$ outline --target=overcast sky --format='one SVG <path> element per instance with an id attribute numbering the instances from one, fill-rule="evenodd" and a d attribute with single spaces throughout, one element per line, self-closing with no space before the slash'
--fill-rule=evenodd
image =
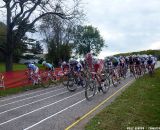
<path id="1" fill-rule="evenodd" d="M 88 19 L 85 24 L 93 25 L 93 26 L 98 28 L 105 41 L 105 44 L 109 45 L 108 46 L 108 48 L 104 48 L 102 52 L 100 53 L 99 57 L 102 58 L 107 55 L 115 54 L 121 52 L 126 52 L 143 50 L 150 49 L 160 49 L 160 0 L 84 0 L 86 13 Z"/>
<path id="2" fill-rule="evenodd" d="M 108 47 L 103 49 L 99 56 L 101 58 L 105 57 L 105 56 L 123 52 L 127 52 L 143 50 L 150 49 L 160 49 L 160 0 L 82 0 L 84 4 L 84 9 L 86 13 L 87 21 L 84 23 L 98 28 Z M 6 19 L 1 19 L 2 22 Z M 1 12 L 1 17 L 3 16 L 4 17 Z M 0 5 L 2 4 L 0 1 Z"/>

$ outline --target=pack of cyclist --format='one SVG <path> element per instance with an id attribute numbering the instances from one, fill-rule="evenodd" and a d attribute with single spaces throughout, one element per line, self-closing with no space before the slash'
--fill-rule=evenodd
<path id="1" fill-rule="evenodd" d="M 104 76 L 103 78 L 104 72 L 107 72 L 110 77 L 112 82 L 114 86 L 115 82 L 119 83 L 121 78 L 125 78 L 128 72 L 130 72 L 130 75 L 139 76 L 143 74 L 148 71 L 149 73 L 149 71 L 153 72 L 154 70 L 155 65 L 157 61 L 156 57 L 155 57 L 151 55 L 139 55 L 121 56 L 117 57 L 113 56 L 109 57 L 104 60 L 98 59 L 93 57 L 92 53 L 88 53 L 85 57 L 85 59 L 83 60 L 78 61 L 74 59 L 69 60 L 68 62 L 64 61 L 62 62 L 61 67 L 61 73 L 65 74 L 72 73 L 78 80 L 78 85 L 82 85 L 83 87 L 84 83 L 83 82 L 84 78 L 82 74 L 87 71 L 88 72 L 92 74 L 90 75 L 95 75 L 96 73 L 96 79 L 99 85 L 98 91 L 99 89 L 100 91 L 102 87 L 101 83 L 105 82 L 104 81 Z M 30 63 L 26 65 L 28 69 L 31 74 L 39 75 L 39 67 L 32 63 Z M 45 61 L 43 61 L 42 64 L 46 71 L 50 73 L 54 72 L 54 68 L 52 64 Z"/>
<path id="2" fill-rule="evenodd" d="M 107 58 L 106 62 L 106 66 L 108 67 L 112 67 L 117 68 L 121 70 L 124 69 L 128 70 L 129 69 L 131 74 L 133 73 L 138 75 L 142 75 L 144 73 L 148 71 L 152 71 L 153 72 L 155 67 L 156 61 L 157 63 L 157 58 L 151 55 L 129 55 L 131 56 L 127 56 L 111 57 Z"/>

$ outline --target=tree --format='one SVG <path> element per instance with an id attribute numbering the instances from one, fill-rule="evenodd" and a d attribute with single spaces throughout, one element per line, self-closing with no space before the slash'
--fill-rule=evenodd
<path id="1" fill-rule="evenodd" d="M 31 46 L 33 47 L 31 49 L 32 53 L 37 54 L 42 54 L 43 53 L 43 49 L 39 41 L 35 41 L 37 42 Z"/>
<path id="2" fill-rule="evenodd" d="M 6 71 L 12 71 L 13 67 L 13 56 L 16 44 L 25 36 L 26 32 L 31 32 L 34 30 L 34 26 L 37 21 L 43 17 L 47 15 L 53 15 L 61 17 L 63 19 L 71 19 L 79 14 L 79 6 L 78 6 L 80 1 L 78 0 L 73 0 L 74 3 L 68 4 L 74 6 L 72 7 L 63 6 L 66 4 L 63 2 L 67 2 L 67 0 L 62 1 L 60 0 L 53 0 L 55 1 L 49 0 L 3 0 L 4 5 L 0 8 L 5 8 L 6 10 L 7 22 L 7 29 L 6 38 L 7 36 L 6 44 L 6 48 L 3 48 L 3 50 L 1 46 L 1 52 L 3 52 L 5 54 L 6 58 Z M 58 9 L 61 8 L 61 10 Z"/>
<path id="3" fill-rule="evenodd" d="M 103 46 L 104 48 L 104 41 L 102 37 L 100 35 L 99 31 L 95 28 L 91 26 L 77 26 L 74 30 L 74 40 L 73 38 L 75 50 L 76 54 L 83 55 L 87 54 L 88 52 L 92 52 L 96 55 L 99 54 L 102 48 Z"/>
<path id="4" fill-rule="evenodd" d="M 13 57 L 14 62 L 18 62 L 24 52 L 25 53 L 27 50 L 28 52 L 28 45 L 32 45 L 31 41 L 34 41 L 32 40 L 36 41 L 33 39 L 30 39 L 25 35 L 16 45 L 13 53 L 14 57 L 14 59 Z M 6 48 L 6 38 L 7 26 L 2 22 L 0 22 L 0 49 L 1 47 L 0 52 L 0 57 L 1 55 L 0 59 L 1 58 L 0 60 L 4 62 L 5 60 L 5 53 L 3 53 L 1 52 L 6 52 L 2 49 Z"/>
<path id="5" fill-rule="evenodd" d="M 48 51 L 47 58 L 47 60 L 55 64 L 56 66 L 62 60 L 68 61 L 71 56 L 72 52 L 72 44 L 69 42 L 73 39 L 72 30 L 73 27 L 76 26 L 76 23 L 80 23 L 81 21 L 79 20 L 83 18 L 83 14 L 82 13 L 82 17 L 77 20 L 77 18 L 72 19 L 68 20 L 64 19 L 60 19 L 59 17 L 55 16 L 48 16 L 43 17 L 42 22 L 40 28 L 41 33 L 45 36 L 44 41 L 46 42 Z"/>
<path id="6" fill-rule="evenodd" d="M 4 61 L 4 54 L 2 53 L 3 49 L 1 49 L 5 47 L 6 39 L 6 25 L 2 22 L 0 22 L 0 61 Z"/>

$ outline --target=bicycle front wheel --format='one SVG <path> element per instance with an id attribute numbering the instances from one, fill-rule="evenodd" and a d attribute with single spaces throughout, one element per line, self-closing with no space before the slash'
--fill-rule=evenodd
<path id="1" fill-rule="evenodd" d="M 75 77 L 70 75 L 68 78 L 67 85 L 67 89 L 72 92 L 76 90 L 77 89 L 76 80 L 75 82 Z"/>
<path id="2" fill-rule="evenodd" d="M 65 75 L 61 77 L 61 81 L 64 86 L 67 86 L 68 78 L 68 77 L 69 76 Z"/>
<path id="3" fill-rule="evenodd" d="M 86 83 L 85 92 L 85 97 L 87 100 L 91 100 L 95 94 L 96 92 L 96 85 L 95 81 L 91 80 L 93 81 L 89 81 Z"/>
<path id="4" fill-rule="evenodd" d="M 104 84 L 100 87 L 102 87 L 102 91 L 104 94 L 107 93 L 110 87 L 110 81 L 111 80 L 107 79 L 102 83 Z"/>

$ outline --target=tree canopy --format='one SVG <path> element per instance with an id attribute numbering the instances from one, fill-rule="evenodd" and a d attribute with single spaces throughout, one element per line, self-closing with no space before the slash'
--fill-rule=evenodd
<path id="1" fill-rule="evenodd" d="M 95 54 L 95 55 L 99 54 L 102 48 L 103 46 L 104 48 L 104 41 L 100 34 L 100 33 L 97 28 L 96 28 L 92 26 L 77 26 L 74 30 L 74 38 L 73 38 L 75 50 L 76 54 L 83 55 L 88 54 L 86 53 L 91 52 Z"/>
<path id="2" fill-rule="evenodd" d="M 6 65 L 6 71 L 12 71 L 13 67 L 13 57 L 14 51 L 16 46 L 19 42 L 25 36 L 26 32 L 34 32 L 35 30 L 35 23 L 45 16 L 48 15 L 52 15 L 57 16 L 63 19 L 68 19 L 68 20 L 79 16 L 80 13 L 79 13 L 81 9 L 79 7 L 80 0 L 62 0 L 64 1 L 58 0 L 53 0 L 55 1 L 49 0 L 3 0 L 1 10 L 3 7 L 6 11 L 6 17 L 7 21 L 6 24 L 7 28 L 6 37 L 6 47 L 1 46 L 1 52 L 5 53 Z M 71 4 L 66 4 L 68 2 Z"/>

